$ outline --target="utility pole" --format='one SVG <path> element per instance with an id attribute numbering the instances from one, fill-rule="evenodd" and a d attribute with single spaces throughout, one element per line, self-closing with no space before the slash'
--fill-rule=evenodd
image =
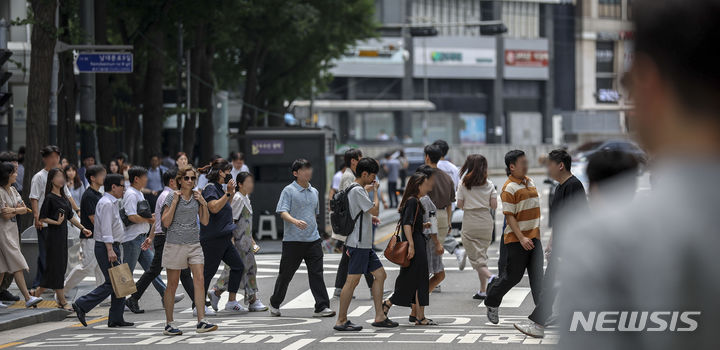
<path id="1" fill-rule="evenodd" d="M 405 24 L 401 29 L 404 49 L 407 53 L 407 55 L 403 55 L 405 59 L 404 64 L 404 73 L 401 86 L 401 96 L 403 100 L 410 100 L 414 99 L 413 73 L 414 71 L 414 55 L 413 40 L 410 28 L 411 24 L 412 0 L 405 0 L 405 8 L 404 12 Z M 412 112 L 406 110 L 401 112 L 401 129 L 402 135 L 397 135 L 402 139 L 406 135 L 412 135 Z"/>
<path id="2" fill-rule="evenodd" d="M 5 151 L 11 149 L 9 128 L 10 114 L 9 101 L 12 95 L 9 91 L 7 83 L 11 77 L 11 73 L 7 72 L 4 67 L 5 63 L 13 53 L 7 50 L 8 34 L 8 24 L 4 18 L 0 18 L 0 151 Z"/>
<path id="3" fill-rule="evenodd" d="M 86 155 L 93 154 L 97 155 L 96 124 L 96 104 L 95 75 L 88 73 L 81 73 L 79 76 L 79 104 L 80 118 L 81 122 L 90 125 L 90 128 L 81 128 L 81 155 L 80 159 L 83 159 Z M 94 0 L 81 0 L 80 7 L 81 5 L 80 23 L 82 28 L 86 34 L 85 43 L 89 45 L 95 44 L 94 33 Z"/>

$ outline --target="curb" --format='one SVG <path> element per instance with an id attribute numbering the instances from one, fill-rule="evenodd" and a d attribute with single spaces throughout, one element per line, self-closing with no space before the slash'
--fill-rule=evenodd
<path id="1" fill-rule="evenodd" d="M 18 313 L 24 313 L 15 318 L 0 321 L 0 331 L 4 331 L 24 327 L 35 324 L 47 322 L 55 322 L 64 320 L 70 313 L 60 309 L 41 309 L 41 311 L 31 310 L 19 310 Z M 34 312 L 27 312 L 32 311 Z"/>

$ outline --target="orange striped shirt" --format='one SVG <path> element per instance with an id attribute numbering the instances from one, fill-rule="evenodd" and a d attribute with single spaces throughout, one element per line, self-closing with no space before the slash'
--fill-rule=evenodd
<path id="1" fill-rule="evenodd" d="M 518 179 L 511 175 L 502 187 L 501 199 L 503 204 L 503 214 L 507 216 L 515 216 L 522 234 L 529 239 L 540 237 L 540 219 L 541 215 L 539 195 L 534 183 L 530 178 Z M 510 225 L 506 225 L 504 232 L 505 236 L 504 243 L 519 242 Z"/>

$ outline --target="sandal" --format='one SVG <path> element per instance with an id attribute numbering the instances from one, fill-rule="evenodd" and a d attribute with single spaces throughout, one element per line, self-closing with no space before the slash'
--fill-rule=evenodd
<path id="1" fill-rule="evenodd" d="M 413 323 L 417 322 L 417 320 L 416 316 L 414 316 L 410 315 L 408 318 L 409 323 Z"/>
<path id="2" fill-rule="evenodd" d="M 388 318 L 387 318 L 382 321 L 378 322 L 373 322 L 372 325 L 373 327 L 388 328 L 392 328 L 397 327 L 400 325 L 398 323 L 393 321 Z"/>
<path id="3" fill-rule="evenodd" d="M 437 323 L 431 319 L 425 318 L 421 319 L 419 319 L 415 321 L 416 326 L 434 326 L 439 324 Z"/>
<path id="4" fill-rule="evenodd" d="M 390 305 L 386 304 L 388 303 L 388 300 L 384 300 L 382 304 L 382 307 L 384 315 L 387 316 L 392 306 L 390 303 Z"/>
<path id="5" fill-rule="evenodd" d="M 362 330 L 363 326 L 358 326 L 354 324 L 350 321 L 348 319 L 348 321 L 341 325 L 336 325 L 332 328 L 337 331 L 358 331 Z"/>

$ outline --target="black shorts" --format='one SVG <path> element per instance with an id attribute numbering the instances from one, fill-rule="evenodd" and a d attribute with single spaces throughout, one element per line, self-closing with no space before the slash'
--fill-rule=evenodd
<path id="1" fill-rule="evenodd" d="M 372 272 L 383 267 L 376 253 L 370 248 L 357 248 L 347 247 L 347 252 L 345 253 L 349 256 L 348 274 L 364 274 L 368 272 Z"/>

